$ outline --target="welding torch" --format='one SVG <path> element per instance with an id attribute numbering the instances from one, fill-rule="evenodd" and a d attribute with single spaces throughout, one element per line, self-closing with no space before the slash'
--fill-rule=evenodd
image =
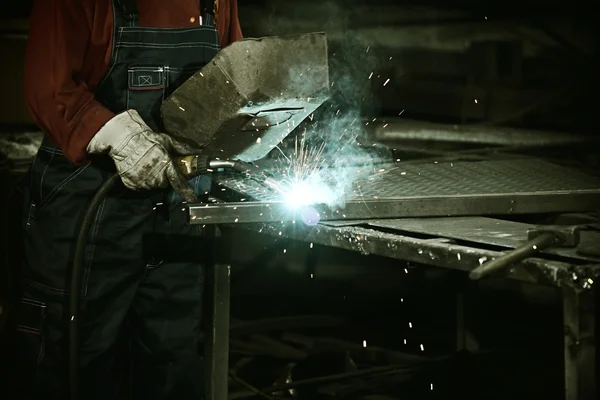
<path id="1" fill-rule="evenodd" d="M 182 175 L 189 179 L 199 175 L 212 172 L 218 169 L 231 169 L 246 175 L 249 178 L 259 182 L 278 193 L 283 193 L 283 187 L 271 174 L 254 164 L 237 160 L 223 160 L 205 155 L 193 155 L 183 156 L 175 159 L 175 164 Z"/>

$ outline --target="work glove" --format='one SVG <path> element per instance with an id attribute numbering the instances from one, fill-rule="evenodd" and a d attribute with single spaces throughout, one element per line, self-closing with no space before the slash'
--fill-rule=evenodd
<path id="1" fill-rule="evenodd" d="M 185 152 L 185 147 L 167 135 L 154 132 L 143 120 L 136 110 L 128 110 L 117 115 L 110 120 L 96 133 L 87 146 L 88 154 L 108 154 L 113 160 L 123 183 L 127 187 L 134 190 L 146 190 L 172 187 L 181 197 L 186 202 L 196 202 L 197 198 L 192 187 L 176 167 L 172 158 Z"/>

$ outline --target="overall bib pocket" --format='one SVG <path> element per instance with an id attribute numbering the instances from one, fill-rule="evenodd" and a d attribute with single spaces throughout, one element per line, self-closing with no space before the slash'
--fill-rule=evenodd
<path id="1" fill-rule="evenodd" d="M 128 67 L 128 86 L 126 102 L 126 109 L 134 109 L 138 111 L 146 123 L 151 125 L 153 121 L 160 121 L 160 106 L 165 96 L 165 91 L 167 85 L 165 67 L 147 66 Z M 157 127 L 150 126 L 156 130 Z"/>

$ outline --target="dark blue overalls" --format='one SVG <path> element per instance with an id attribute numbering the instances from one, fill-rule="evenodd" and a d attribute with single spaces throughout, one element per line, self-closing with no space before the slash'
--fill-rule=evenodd
<path id="1" fill-rule="evenodd" d="M 201 255 L 194 261 L 185 257 L 192 252 L 189 236 L 202 234 L 201 228 L 189 225 L 179 197 L 170 190 L 134 192 L 120 184 L 101 205 L 91 231 L 82 286 L 80 328 L 80 395 L 86 399 L 118 399 L 117 391 L 128 371 L 132 370 L 134 398 L 143 399 L 197 399 L 201 397 L 202 381 L 197 345 L 200 327 L 202 283 Z M 72 165 L 49 139 L 45 139 L 30 169 L 25 191 L 24 233 L 26 254 L 23 269 L 23 295 L 18 312 L 17 352 L 18 356 L 18 383 L 22 398 L 58 399 L 67 397 L 67 367 L 69 275 L 77 229 L 89 201 L 103 181 L 116 170 L 108 156 L 99 156 L 86 166 Z M 106 107 L 116 113 L 135 108 L 152 128 L 161 131 L 160 104 L 174 89 L 213 58 L 219 50 L 218 34 L 214 25 L 213 4 L 203 14 L 203 25 L 173 29 L 146 28 L 138 26 L 138 14 L 135 0 L 113 0 L 115 30 L 110 68 L 95 93 L 96 99 Z M 200 176 L 191 182 L 200 196 L 210 190 L 210 178 Z"/>

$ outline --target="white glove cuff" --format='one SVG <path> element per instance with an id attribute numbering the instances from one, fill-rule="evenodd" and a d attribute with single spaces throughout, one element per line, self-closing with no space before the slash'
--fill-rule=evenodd
<path id="1" fill-rule="evenodd" d="M 117 115 L 111 119 L 96 133 L 87 146 L 88 153 L 93 154 L 98 154 L 110 152 L 111 150 L 120 148 L 122 144 L 132 136 L 144 132 L 152 132 L 136 110 L 128 110 Z"/>

